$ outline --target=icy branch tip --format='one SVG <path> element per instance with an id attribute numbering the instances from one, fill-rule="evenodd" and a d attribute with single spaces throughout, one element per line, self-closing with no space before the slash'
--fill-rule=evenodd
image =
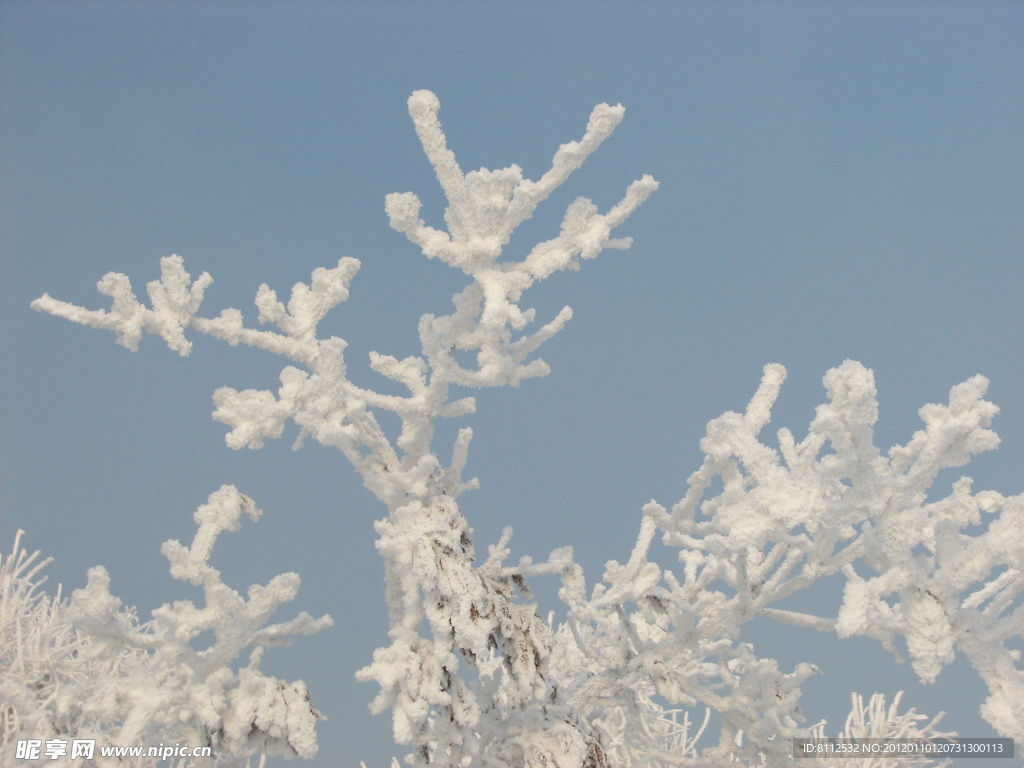
<path id="1" fill-rule="evenodd" d="M 431 90 L 421 89 L 413 92 L 410 96 L 407 103 L 410 114 L 414 117 L 430 113 L 437 113 L 440 108 L 440 103 L 438 98 Z"/>
<path id="2" fill-rule="evenodd" d="M 771 416 L 771 410 L 777 399 L 787 374 L 785 367 L 777 362 L 764 366 L 762 380 L 748 406 L 743 419 L 757 432 L 769 423 Z"/>
<path id="3" fill-rule="evenodd" d="M 609 135 L 622 120 L 625 114 L 625 107 L 620 104 L 613 106 L 606 103 L 602 103 L 595 106 L 590 116 L 587 127 L 587 132 L 599 132 L 603 135 Z"/>

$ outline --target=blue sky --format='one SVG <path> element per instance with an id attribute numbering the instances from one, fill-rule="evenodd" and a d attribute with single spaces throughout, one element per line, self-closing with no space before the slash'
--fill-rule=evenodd
<path id="1" fill-rule="evenodd" d="M 219 541 L 213 562 L 238 589 L 293 569 L 304 578 L 299 597 L 282 619 L 300 610 L 333 615 L 336 628 L 266 656 L 269 673 L 306 680 L 325 715 L 317 766 L 383 765 L 393 753 L 389 719 L 366 711 L 377 689 L 352 678 L 387 638 L 383 586 L 371 523 L 384 512 L 342 458 L 314 444 L 292 453 L 292 433 L 258 452 L 229 450 L 210 415 L 215 387 L 275 388 L 281 364 L 269 355 L 201 339 L 187 360 L 148 337 L 132 355 L 105 334 L 31 311 L 28 304 L 42 293 L 91 307 L 106 306 L 94 283 L 109 270 L 127 273 L 138 290 L 157 276 L 159 257 L 178 252 L 192 273 L 212 273 L 206 308 L 238 307 L 253 319 L 252 298 L 262 281 L 281 291 L 346 255 L 363 261 L 350 297 L 321 327 L 348 340 L 353 379 L 371 385 L 365 353 L 414 354 L 418 316 L 446 311 L 461 276 L 419 252 L 388 226 L 382 202 L 389 191 L 415 191 L 429 223 L 438 225 L 444 202 L 405 110 L 414 89 L 435 91 L 449 142 L 464 170 L 519 164 L 531 179 L 543 173 L 559 144 L 580 137 L 595 103 L 623 103 L 628 112 L 617 132 L 517 234 L 507 252 L 514 256 L 555 232 L 567 202 L 583 194 L 605 209 L 645 172 L 662 186 L 619 232 L 636 242 L 532 289 L 523 302 L 548 319 L 568 303 L 575 319 L 541 351 L 554 373 L 517 389 L 479 392 L 469 468 L 483 487 L 461 499 L 482 550 L 512 524 L 514 557 L 572 544 L 592 581 L 609 558 L 626 559 L 646 500 L 675 503 L 700 460 L 698 444 L 709 418 L 745 407 L 767 362 L 783 362 L 789 372 L 771 427 L 790 426 L 799 438 L 824 395 L 820 377 L 849 357 L 874 369 L 880 394 L 879 446 L 906 441 L 919 424 L 916 409 L 977 372 L 989 376 L 1003 446 L 965 469 L 979 487 L 1019 494 L 1024 463 L 1024 367 L 1021 304 L 1024 255 L 1024 10 L 1020 3 L 233 3 L 0 3 L 0 546 L 24 527 L 27 546 L 54 557 L 49 580 L 77 589 L 91 565 L 106 564 L 116 593 L 145 613 L 168 600 L 196 596 L 169 577 L 158 547 L 167 538 L 191 539 L 193 509 L 223 483 L 234 483 L 264 510 L 263 520 Z M 828 673 L 805 685 L 804 711 L 840 727 L 851 691 L 909 689 L 906 701 L 968 737 L 992 734 L 976 713 L 983 694 L 974 672 L 960 662 L 926 688 L 873 643 L 758 631 L 747 639 L 786 662 L 813 661 Z"/>

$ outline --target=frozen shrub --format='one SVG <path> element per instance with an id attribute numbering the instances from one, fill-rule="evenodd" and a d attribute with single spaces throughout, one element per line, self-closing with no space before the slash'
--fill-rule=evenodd
<path id="1" fill-rule="evenodd" d="M 410 764 L 569 768 L 654 765 L 790 765 L 790 739 L 811 734 L 797 706 L 803 681 L 818 671 L 807 663 L 786 671 L 739 638 L 742 625 L 760 616 L 801 630 L 874 637 L 896 654 L 904 646 L 921 681 L 930 681 L 960 652 L 990 688 L 981 712 L 999 733 L 1024 741 L 1024 679 L 1008 640 L 1021 636 L 1024 553 L 1024 500 L 972 489 L 970 478 L 958 480 L 949 495 L 929 503 L 927 494 L 938 473 L 998 444 L 989 424 L 997 408 L 983 399 L 987 382 L 980 375 L 951 389 L 949 404 L 922 407 L 923 430 L 884 454 L 873 442 L 877 408 L 872 372 L 850 360 L 825 375 L 827 395 L 802 439 L 782 428 L 774 446 L 760 441 L 785 375 L 782 365 L 770 365 L 744 413 L 727 413 L 708 424 L 702 465 L 691 477 L 687 495 L 670 509 L 652 501 L 643 508 L 637 543 L 625 565 L 613 561 L 590 592 L 569 548 L 557 549 L 545 562 L 508 564 L 510 531 L 480 559 L 458 499 L 478 482 L 463 479 L 472 433 L 467 427 L 444 452 L 433 443 L 436 421 L 472 413 L 476 402 L 455 389 L 515 385 L 550 371 L 534 352 L 569 322 L 569 307 L 529 332 L 537 313 L 520 302 L 533 284 L 631 240 L 611 235 L 658 186 L 648 175 L 630 185 L 621 201 L 603 214 L 585 197 L 569 205 L 558 233 L 516 262 L 499 258 L 513 231 L 609 136 L 625 114 L 621 105 L 595 107 L 582 139 L 561 145 L 541 179 L 527 180 L 518 166 L 463 173 L 441 130 L 437 97 L 419 90 L 408 99 L 413 124 L 448 200 L 444 230 L 424 223 L 416 194 L 391 194 L 385 204 L 391 225 L 424 252 L 468 276 L 449 316 L 424 315 L 419 324 L 421 355 L 401 359 L 371 352 L 371 369 L 405 388 L 406 396 L 386 394 L 351 383 L 345 367 L 346 340 L 317 336 L 318 322 L 347 296 L 360 262 L 348 257 L 294 286 L 287 304 L 266 284 L 256 292 L 257 320 L 277 330 L 248 327 L 236 308 L 208 318 L 199 312 L 210 275 L 192 279 L 179 256 L 162 259 L 160 279 L 148 284 L 149 305 L 138 300 L 126 275 L 110 273 L 98 285 L 113 300 L 110 310 L 89 310 L 44 296 L 32 304 L 39 310 L 115 333 L 118 343 L 134 350 L 145 332 L 162 337 L 179 355 L 189 355 L 191 331 L 287 357 L 277 391 L 223 388 L 214 392 L 215 418 L 229 426 L 227 445 L 257 449 L 293 420 L 300 435 L 340 450 L 389 512 L 377 525 L 391 624 L 388 643 L 358 675 L 381 686 L 373 710 L 391 710 L 396 742 L 411 747 Z M 776 607 L 779 602 L 826 576 L 842 574 L 847 586 L 834 615 L 812 615 Z M 94 628 L 110 624 L 111 652 L 139 648 L 136 629 L 117 624 L 99 572 L 80 601 Z M 566 616 L 553 624 L 538 617 L 526 584 L 541 574 L 560 577 Z M 166 552 L 183 577 L 206 586 L 210 601 L 222 599 L 193 555 L 171 546 Z M 647 558 L 654 537 L 678 551 L 678 562 L 668 568 Z M 716 711 L 721 721 L 717 743 L 697 744 L 706 735 L 705 711 Z M 402 430 L 389 438 L 378 422 L 381 411 L 397 415 Z M 258 673 L 241 670 L 237 685 L 244 690 Z M 183 617 L 157 615 L 157 625 L 168 629 Z M 222 684 L 202 663 L 204 685 Z M 220 738 L 235 738 L 227 718 Z"/>
<path id="2" fill-rule="evenodd" d="M 211 748 L 213 758 L 180 765 L 246 765 L 252 755 L 280 754 L 312 757 L 317 750 L 314 726 L 319 716 L 302 681 L 288 683 L 265 675 L 258 670 L 264 647 L 286 643 L 289 635 L 312 633 L 332 624 L 328 616 L 315 620 L 305 613 L 286 623 L 264 626 L 279 605 L 294 598 L 300 581 L 296 574 L 281 574 L 266 585 L 253 585 L 246 599 L 225 584 L 208 561 L 219 533 L 239 529 L 243 513 L 256 520 L 260 513 L 250 498 L 225 485 L 194 513 L 198 530 L 190 548 L 171 540 L 162 547 L 174 577 L 204 588 L 205 606 L 182 600 L 153 611 L 153 619 L 143 624 L 109 592 L 110 579 L 104 567 L 90 568 L 87 587 L 74 592 L 69 602 L 41 593 L 39 573 L 46 563 L 20 549 L 20 531 L 11 554 L 0 566 L 0 742 L 5 760 L 17 740 L 94 739 L 94 765 L 124 765 L 119 757 L 102 758 L 100 747 L 172 744 Z M 54 760 L 42 755 L 39 765 L 78 765 L 68 753 Z M 211 629 L 214 642 L 196 649 L 191 641 Z M 247 648 L 252 648 L 248 664 L 236 669 L 238 657 Z M 161 764 L 155 757 L 134 761 L 139 767 Z"/>

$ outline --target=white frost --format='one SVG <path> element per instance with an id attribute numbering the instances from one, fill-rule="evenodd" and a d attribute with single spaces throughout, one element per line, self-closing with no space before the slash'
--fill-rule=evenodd
<path id="1" fill-rule="evenodd" d="M 424 252 L 469 276 L 449 316 L 420 318 L 421 355 L 402 360 L 373 352 L 370 367 L 409 392 L 399 397 L 356 386 L 347 377 L 344 339 L 317 337 L 318 321 L 346 297 L 360 263 L 348 257 L 294 286 L 287 305 L 265 284 L 257 293 L 258 320 L 278 330 L 249 329 L 235 308 L 208 319 L 198 313 L 209 275 L 192 282 L 179 256 L 162 259 L 160 280 L 149 284 L 150 308 L 138 302 L 125 275 L 105 276 L 99 290 L 113 299 L 110 311 L 91 311 L 42 296 L 33 307 L 115 333 L 119 343 L 135 350 L 144 331 L 160 336 L 181 355 L 189 354 L 188 329 L 287 357 L 278 391 L 222 388 L 215 393 L 215 418 L 230 426 L 229 446 L 259 448 L 293 420 L 305 437 L 340 449 L 389 511 L 376 525 L 387 577 L 391 640 L 357 676 L 380 685 L 373 711 L 391 710 L 396 740 L 412 747 L 411 765 L 543 766 L 790 765 L 789 738 L 811 735 L 798 705 L 803 680 L 822 671 L 806 663 L 787 671 L 738 639 L 744 623 L 761 616 L 807 630 L 873 637 L 898 655 L 905 650 L 923 682 L 934 679 L 958 653 L 967 657 L 991 692 L 981 712 L 1000 733 L 1024 742 L 1024 683 L 1017 653 L 1006 646 L 1024 630 L 1024 499 L 973 489 L 965 477 L 943 499 L 930 487 L 939 473 L 999 444 L 990 423 L 998 408 L 983 399 L 988 381 L 979 375 L 951 389 L 948 405 L 927 405 L 919 411 L 925 427 L 885 453 L 873 443 L 878 412 L 874 376 L 862 364 L 849 360 L 825 375 L 827 395 L 801 440 L 780 428 L 775 446 L 761 441 L 786 370 L 770 364 L 746 410 L 713 419 L 700 446 L 706 455 L 684 498 L 669 509 L 654 501 L 644 505 L 636 544 L 625 565 L 612 561 L 591 591 L 569 548 L 556 549 L 546 562 L 508 565 L 510 529 L 480 563 L 458 498 L 477 484 L 463 479 L 472 431 L 459 431 L 447 466 L 433 445 L 435 420 L 473 412 L 472 397 L 450 398 L 451 387 L 515 386 L 550 369 L 533 353 L 569 322 L 569 307 L 530 333 L 536 312 L 520 303 L 534 283 L 629 241 L 611 234 L 658 186 L 648 175 L 630 184 L 622 200 L 603 214 L 585 197 L 568 205 L 558 235 L 535 246 L 520 262 L 500 259 L 514 229 L 608 138 L 625 113 L 621 106 L 595 106 L 582 139 L 562 145 L 539 181 L 525 179 L 519 166 L 463 173 L 440 126 L 438 98 L 424 90 L 408 99 L 413 125 L 448 200 L 444 230 L 424 223 L 415 193 L 389 194 L 385 206 L 391 225 Z M 207 560 L 214 538 L 255 508 L 233 489 L 221 489 L 203 510 L 193 546 L 166 545 L 174 575 L 204 586 L 207 607 L 178 602 L 155 613 L 152 625 L 139 629 L 109 594 L 106 573 L 96 569 L 74 603 L 96 644 L 108 644 L 150 699 L 143 715 L 125 713 L 124 728 L 136 733 L 167 712 L 240 749 L 247 723 L 264 749 L 287 746 L 300 755 L 313 750 L 312 707 L 304 708 L 303 688 L 264 678 L 258 671 L 259 651 L 237 676 L 225 666 L 241 648 L 324 626 L 304 615 L 287 624 L 259 629 L 273 608 L 294 595 L 298 577 L 284 575 L 242 597 L 225 586 Z M 847 578 L 843 601 L 832 616 L 779 609 L 778 602 L 834 573 Z M 561 622 L 539 618 L 526 582 L 543 574 L 560 577 L 567 613 Z M 918 715 L 901 716 L 876 696 L 866 709 L 858 697 L 847 730 L 912 726 Z M 181 674 L 154 683 L 139 671 L 156 658 L 172 660 Z M 679 552 L 671 568 L 647 559 L 655 537 Z M 211 626 L 219 631 L 217 643 L 199 655 L 187 641 Z M 402 432 L 393 440 L 379 427 L 377 412 L 397 414 Z M 723 722 L 717 744 L 702 745 L 710 710 Z"/>

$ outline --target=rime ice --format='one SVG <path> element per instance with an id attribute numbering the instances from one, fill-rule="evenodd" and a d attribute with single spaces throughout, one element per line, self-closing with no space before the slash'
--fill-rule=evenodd
<path id="1" fill-rule="evenodd" d="M 260 514 L 250 498 L 225 485 L 194 513 L 198 529 L 190 547 L 171 540 L 162 546 L 173 577 L 203 587 L 205 605 L 181 600 L 154 610 L 150 621 L 140 624 L 133 609 L 126 609 L 110 591 L 110 577 L 102 565 L 89 569 L 87 587 L 74 591 L 69 603 L 39 594 L 38 566 L 16 541 L 13 553 L 0 567 L 0 714 L 6 750 L 16 739 L 93 739 L 101 746 L 135 746 L 177 743 L 210 747 L 218 765 L 242 766 L 257 753 L 309 757 L 316 755 L 315 723 L 319 717 L 303 681 L 287 682 L 263 674 L 259 669 L 264 647 L 287 644 L 291 635 L 312 634 L 333 624 L 328 615 L 315 620 L 305 612 L 282 624 L 266 625 L 270 616 L 298 593 L 299 577 L 293 573 L 279 575 L 266 585 L 251 585 L 246 599 L 226 584 L 209 562 L 216 539 L 224 531 L 238 531 L 243 513 L 256 520 Z M 199 649 L 192 642 L 207 629 L 213 633 L 213 642 Z M 46 761 L 40 764 L 77 767 L 79 760 Z M 236 671 L 241 653 L 250 647 L 249 663 Z M 155 768 L 160 759 L 141 759 L 134 764 Z"/>
<path id="2" fill-rule="evenodd" d="M 420 319 L 421 354 L 403 359 L 372 352 L 371 368 L 408 391 L 399 397 L 356 386 L 347 378 L 344 339 L 317 336 L 318 321 L 347 296 L 360 262 L 347 257 L 293 287 L 287 304 L 266 284 L 257 292 L 258 321 L 277 330 L 251 328 L 234 308 L 209 319 L 199 313 L 209 274 L 193 281 L 177 255 L 161 260 L 161 279 L 148 284 L 149 307 L 139 302 L 126 276 L 109 273 L 98 286 L 113 301 L 110 310 L 88 310 L 43 296 L 32 307 L 111 332 L 131 350 L 148 331 L 183 356 L 190 351 L 189 330 L 287 357 L 277 390 L 217 389 L 214 417 L 229 426 L 228 446 L 259 448 L 292 421 L 306 437 L 341 450 L 389 512 L 375 524 L 386 569 L 391 641 L 358 676 L 381 686 L 373 710 L 391 710 L 396 741 L 411 747 L 410 764 L 569 768 L 639 765 L 789 765 L 789 739 L 824 732 L 806 724 L 798 705 L 803 681 L 820 671 L 807 663 L 787 671 L 738 640 L 743 623 L 762 616 L 808 631 L 869 635 L 897 654 L 904 644 L 919 677 L 928 682 L 962 652 L 990 688 L 981 712 L 1001 734 L 1024 740 L 1024 687 L 1018 654 L 1005 646 L 1024 629 L 1019 597 L 1024 583 L 1024 500 L 972 490 L 969 478 L 961 479 L 945 499 L 924 503 L 937 473 L 997 445 L 989 424 L 997 408 L 983 399 L 987 381 L 978 376 L 952 389 L 948 404 L 921 408 L 924 429 L 884 454 L 872 441 L 877 412 L 873 375 L 851 360 L 825 375 L 827 396 L 800 442 L 787 428 L 777 431 L 777 447 L 760 442 L 786 371 L 771 364 L 744 413 L 726 413 L 709 424 L 701 446 L 706 456 L 683 499 L 669 509 L 652 500 L 642 511 L 637 543 L 625 565 L 612 561 L 590 593 L 570 548 L 557 549 L 544 563 L 508 565 L 510 529 L 480 563 L 458 498 L 478 482 L 463 479 L 472 432 L 462 428 L 446 460 L 434 445 L 434 423 L 474 411 L 474 398 L 450 394 L 455 387 L 515 386 L 550 370 L 534 353 L 571 319 L 568 306 L 540 327 L 522 297 L 536 282 L 631 241 L 611 235 L 658 186 L 648 175 L 629 185 L 621 201 L 603 214 L 585 197 L 568 205 L 558 235 L 537 245 L 520 261 L 501 260 L 512 232 L 610 136 L 625 114 L 621 105 L 594 108 L 582 139 L 561 145 L 542 178 L 528 181 L 518 166 L 463 173 L 441 130 L 437 97 L 419 90 L 408 99 L 411 121 L 448 200 L 443 230 L 422 221 L 420 199 L 411 192 L 389 195 L 384 206 L 391 225 L 424 252 L 467 275 L 450 315 Z M 256 631 L 266 606 L 293 595 L 293 581 L 282 576 L 246 601 L 219 588 L 219 576 L 206 562 L 213 536 L 236 521 L 212 498 L 193 546 L 166 545 L 175 575 L 204 586 L 211 609 L 181 605 L 154 618 L 172 636 L 188 635 L 209 609 L 222 616 L 230 604 L 252 643 L 321 627 L 306 616 L 286 625 Z M 242 720 L 275 722 L 303 692 L 261 680 L 255 653 L 250 667 L 240 671 L 231 710 Z M 811 615 L 773 607 L 786 597 L 833 573 L 846 576 L 846 591 L 835 615 Z M 905 734 L 934 734 L 934 721 L 918 729 L 919 716 L 855 697 L 850 730 L 899 727 Z M 78 599 L 98 638 L 135 636 L 112 622 L 118 609 L 99 570 Z M 568 613 L 560 623 L 543 621 L 526 598 L 528 578 L 557 574 Z M 647 560 L 654 537 L 679 551 L 675 569 Z M 219 689 L 188 711 L 196 717 L 216 718 Z M 384 434 L 375 413 L 396 413 L 402 430 L 394 441 Z M 700 745 L 712 709 L 723 723 L 717 744 Z M 316 741 L 304 724 L 289 743 L 300 754 Z M 198 666 L 220 686 L 224 682 L 207 668 L 218 654 Z M 225 738 L 242 732 L 224 715 Z M 253 710 L 251 691 L 267 704 Z M 963 532 L 984 521 L 983 534 Z M 717 477 L 723 491 L 709 495 Z"/>

